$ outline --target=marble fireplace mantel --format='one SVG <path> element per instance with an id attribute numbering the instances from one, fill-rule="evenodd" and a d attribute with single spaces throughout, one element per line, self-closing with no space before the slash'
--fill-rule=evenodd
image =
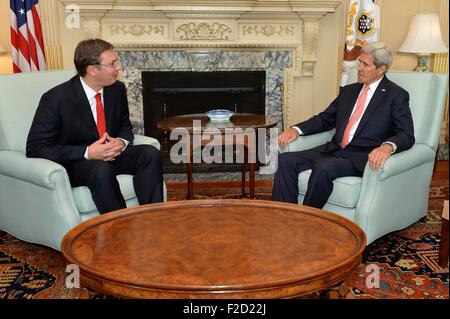
<path id="1" fill-rule="evenodd" d="M 292 51 L 292 65 L 284 70 L 283 117 L 284 126 L 292 124 L 292 113 L 294 90 L 294 80 L 313 76 L 316 62 L 316 52 L 319 33 L 319 21 L 325 15 L 334 11 L 343 2 L 339 0 L 304 0 L 296 1 L 274 0 L 174 0 L 166 1 L 144 0 L 60 0 L 65 6 L 68 13 L 77 11 L 81 18 L 85 38 L 99 37 L 113 43 L 118 51 L 166 51 L 175 50 L 198 51 L 202 50 L 241 51 Z"/>
<path id="2" fill-rule="evenodd" d="M 325 14 L 332 12 L 342 3 L 338 0 L 305 0 L 301 1 L 267 0 L 230 0 L 226 1 L 184 0 L 159 1 L 147 0 L 60 0 L 66 7 L 66 11 L 77 10 L 83 21 L 84 33 L 86 37 L 100 36 L 115 44 L 118 48 L 130 50 L 140 50 L 164 48 L 196 48 L 200 47 L 213 48 L 294 48 L 303 47 L 303 55 L 299 58 L 306 63 L 314 63 L 319 21 Z"/>

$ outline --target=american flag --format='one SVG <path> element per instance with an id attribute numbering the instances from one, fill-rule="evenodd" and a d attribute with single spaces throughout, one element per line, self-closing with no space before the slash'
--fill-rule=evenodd
<path id="1" fill-rule="evenodd" d="M 39 13 L 39 5 L 38 0 L 10 0 L 11 41 L 12 45 L 13 67 L 14 73 L 45 70 L 46 66 L 42 31 Z"/>

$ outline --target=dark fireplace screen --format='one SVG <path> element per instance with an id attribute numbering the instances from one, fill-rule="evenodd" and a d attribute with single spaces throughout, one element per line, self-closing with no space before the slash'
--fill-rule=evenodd
<path id="1" fill-rule="evenodd" d="M 143 90 L 143 107 L 145 135 L 157 138 L 161 141 L 161 133 L 157 127 L 157 122 L 167 117 L 186 114 L 203 113 L 213 109 L 228 109 L 236 112 L 245 113 L 265 114 L 265 71 L 224 71 L 202 72 L 174 71 L 164 72 L 142 72 Z"/>

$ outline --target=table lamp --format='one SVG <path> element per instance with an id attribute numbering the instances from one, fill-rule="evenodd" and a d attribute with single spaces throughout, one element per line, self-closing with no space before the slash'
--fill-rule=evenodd
<path id="1" fill-rule="evenodd" d="M 430 71 L 427 65 L 429 59 L 432 53 L 440 53 L 447 52 L 448 49 L 442 38 L 438 14 L 426 14 L 417 14 L 413 16 L 407 36 L 403 43 L 399 49 L 399 52 L 415 53 L 418 57 L 418 63 L 414 71 L 425 72 L 430 72 Z"/>

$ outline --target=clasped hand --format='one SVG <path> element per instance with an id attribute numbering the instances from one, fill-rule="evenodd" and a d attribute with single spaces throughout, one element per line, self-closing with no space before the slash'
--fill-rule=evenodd
<path id="1" fill-rule="evenodd" d="M 88 159 L 94 159 L 106 161 L 114 161 L 117 156 L 120 155 L 126 144 L 121 139 L 110 137 L 107 133 L 103 133 L 105 134 L 98 140 L 92 144 L 88 148 Z"/>

